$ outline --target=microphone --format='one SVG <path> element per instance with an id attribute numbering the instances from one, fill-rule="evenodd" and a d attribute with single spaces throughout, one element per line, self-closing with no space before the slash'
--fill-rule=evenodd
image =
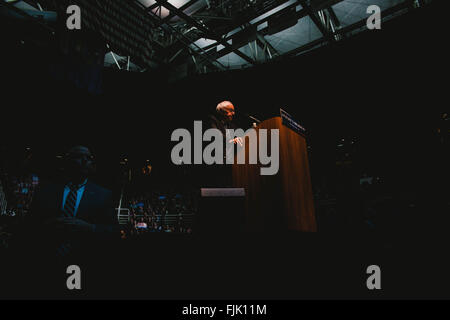
<path id="1" fill-rule="evenodd" d="M 248 114 L 245 114 L 245 116 L 259 124 L 260 123 L 262 122 L 258 119 Z"/>

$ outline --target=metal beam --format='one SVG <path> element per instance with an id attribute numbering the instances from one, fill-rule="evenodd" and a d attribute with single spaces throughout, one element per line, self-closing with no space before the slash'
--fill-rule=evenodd
<path id="1" fill-rule="evenodd" d="M 333 22 L 336 25 L 334 26 L 340 27 L 340 22 L 333 8 L 331 6 L 327 8 L 327 10 L 330 16 L 330 18 Z"/>
<path id="2" fill-rule="evenodd" d="M 252 27 L 260 25 L 268 21 L 272 15 L 269 16 L 253 24 L 252 23 Z M 305 11 L 303 9 L 296 13 L 297 20 L 307 15 Z M 284 11 L 290 10 L 293 7 L 295 7 L 299 4 L 295 3 L 291 5 L 290 5 L 283 9 L 277 12 L 276 14 L 278 14 Z M 219 43 L 215 43 L 205 47 L 204 46 L 204 50 L 208 50 L 213 48 L 219 45 Z M 263 35 L 268 28 L 267 27 L 257 32 Z M 233 36 L 229 36 L 223 39 L 226 41 L 230 40 L 234 36 L 237 34 L 233 34 Z M 247 28 L 242 29 L 244 30 L 238 31 L 241 32 L 246 32 Z"/>
<path id="3" fill-rule="evenodd" d="M 299 2 L 307 13 L 313 22 L 318 28 L 323 35 L 325 37 L 329 39 L 333 39 L 332 34 L 322 22 L 318 16 L 316 10 L 311 7 L 309 3 L 306 2 L 306 0 L 299 0 Z"/>
<path id="4" fill-rule="evenodd" d="M 168 62 L 171 63 L 179 54 L 185 50 L 185 48 L 182 48 L 176 52 L 169 60 Z"/>
<path id="5" fill-rule="evenodd" d="M 323 44 L 327 41 L 327 37 L 322 37 L 300 47 L 285 53 L 277 58 L 280 59 L 287 57 L 295 56 L 303 52 L 310 50 L 319 45 Z M 400 11 L 411 7 L 412 0 L 408 0 L 395 6 L 382 11 L 382 17 L 387 17 Z M 363 19 L 355 23 L 339 30 L 334 33 L 337 35 L 344 35 L 360 28 L 362 28 L 366 25 L 366 21 L 367 20 Z"/>
<path id="6" fill-rule="evenodd" d="M 266 40 L 261 34 L 257 33 L 257 38 L 259 41 L 259 42 L 263 44 L 262 48 L 268 50 L 270 57 L 271 60 L 274 55 L 279 55 L 279 52 L 267 41 Z M 273 54 L 271 52 L 272 50 Z"/>
<path id="7" fill-rule="evenodd" d="M 333 5 L 343 1 L 344 0 L 330 0 L 326 1 L 321 1 L 310 4 L 315 6 L 311 8 L 311 11 L 318 10 L 323 10 Z M 298 20 L 308 15 L 308 12 L 304 6 L 301 10 L 297 11 L 295 15 Z M 223 56 L 231 52 L 228 48 L 224 48 L 216 53 L 214 56 L 215 59 L 218 59 Z M 298 6 L 301 1 L 297 1 L 296 3 L 290 5 L 274 14 L 279 14 L 284 11 L 286 12 L 294 7 Z M 272 16 L 271 15 L 253 24 L 251 27 L 255 27 L 268 21 Z M 219 45 L 219 43 L 214 43 L 203 48 L 203 50 L 207 51 Z M 258 30 L 258 34 L 262 36 L 268 32 L 268 27 Z M 329 37 L 326 37 L 327 40 L 333 39 L 333 34 L 330 30 L 328 33 Z M 230 40 L 235 35 L 224 38 L 224 42 Z M 310 47 L 307 43 L 305 46 L 305 51 Z M 248 28 L 244 28 L 241 32 L 245 32 Z M 317 17 L 318 22 L 321 23 Z M 322 38 L 318 40 L 322 41 Z"/>
<path id="8" fill-rule="evenodd" d="M 195 27 L 201 31 L 205 33 L 206 37 L 210 38 L 215 40 L 227 48 L 234 52 L 243 59 L 253 65 L 257 63 L 252 59 L 240 51 L 236 48 L 232 47 L 228 42 L 224 41 L 221 37 L 216 35 L 203 24 L 194 19 L 183 12 L 165 0 L 155 0 L 160 4 L 169 10 L 175 12 L 178 16 L 184 20 L 190 25 Z"/>
<path id="9" fill-rule="evenodd" d="M 248 21 L 256 18 L 272 10 L 289 1 L 290 0 L 274 0 L 261 11 L 257 12 L 254 16 L 248 17 Z M 227 29 L 223 31 L 221 35 L 219 35 L 223 40 L 230 41 L 231 37 L 226 38 L 228 33 L 233 30 L 237 27 L 240 27 L 237 25 L 229 25 Z M 203 48 L 206 51 L 215 47 L 221 43 L 217 42 L 215 44 L 209 45 Z M 299 4 L 295 3 L 288 6 L 288 7 L 281 10 L 280 11 L 294 7 L 295 7 Z M 267 18 L 253 24 L 256 26 L 267 21 Z M 210 19 L 214 17 L 207 17 L 198 15 L 198 16 L 202 18 Z M 232 43 L 232 47 L 237 49 L 241 46 L 233 45 Z M 226 48 L 225 47 L 226 53 L 233 52 Z M 198 37 L 198 38 L 191 41 L 194 42 L 202 37 Z M 190 17 L 197 17 L 197 15 L 193 15 Z M 339 1 L 335 0 L 333 1 Z M 338 0 L 341 1 L 343 0 Z M 226 19 L 228 18 L 223 18 Z"/>
<path id="10" fill-rule="evenodd" d="M 171 11 L 170 11 L 169 15 L 161 20 L 156 26 L 157 27 L 165 23 L 168 23 L 171 19 L 177 15 L 177 14 Z M 179 8 L 179 10 L 183 11 L 185 10 L 200 0 L 191 0 Z M 160 5 L 158 2 L 157 3 L 157 5 Z"/>
<path id="11" fill-rule="evenodd" d="M 180 41 L 189 49 L 187 50 L 191 50 L 190 45 L 193 44 L 191 40 L 192 39 L 187 38 L 184 34 L 169 24 L 167 24 L 167 27 L 177 34 L 178 34 Z M 209 54 L 201 48 L 200 49 L 197 45 L 197 48 L 205 54 L 201 55 L 199 54 L 200 57 L 209 63 L 217 68 L 217 66 L 213 63 L 217 63 L 221 68 L 226 69 L 221 63 L 214 59 L 211 59 Z M 156 13 L 150 12 L 158 19 L 163 20 L 155 14 Z M 175 55 L 177 55 L 182 52 L 180 51 Z M 172 56 L 172 61 L 175 57 L 177 56 L 173 57 Z M 185 41 L 182 40 L 184 39 Z"/>
<path id="12" fill-rule="evenodd" d="M 403 2 L 387 9 L 386 9 L 380 13 L 383 18 L 391 15 L 396 13 L 401 10 L 406 9 L 412 8 L 414 0 L 407 0 Z M 338 34 L 344 34 L 365 26 L 366 26 L 366 21 L 367 20 L 363 19 L 351 25 L 345 27 L 341 29 L 336 32 Z"/>
<path id="13" fill-rule="evenodd" d="M 26 19 L 35 23 L 47 31 L 48 31 L 53 34 L 55 33 L 55 29 L 44 23 L 39 19 L 14 6 L 13 3 L 3 2 L 5 1 L 0 1 L 0 7 L 5 7 L 5 8 L 13 11 L 18 14 L 23 16 Z"/>
<path id="14" fill-rule="evenodd" d="M 190 17 L 204 19 L 216 20 L 231 21 L 232 21 L 232 18 L 228 17 L 223 17 L 207 15 L 195 14 Z"/>

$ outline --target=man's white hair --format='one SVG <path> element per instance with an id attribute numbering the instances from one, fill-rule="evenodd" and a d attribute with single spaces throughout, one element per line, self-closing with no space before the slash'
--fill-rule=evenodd
<path id="1" fill-rule="evenodd" d="M 217 105 L 216 110 L 217 112 L 221 112 L 225 109 L 231 106 L 234 107 L 232 103 L 229 101 L 223 101 L 221 102 Z"/>

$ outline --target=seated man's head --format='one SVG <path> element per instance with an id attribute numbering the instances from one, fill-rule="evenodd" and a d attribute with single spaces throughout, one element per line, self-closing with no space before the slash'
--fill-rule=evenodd
<path id="1" fill-rule="evenodd" d="M 219 103 L 216 108 L 217 113 L 226 120 L 228 121 L 232 121 L 235 114 L 235 109 L 233 105 L 230 101 L 224 101 L 220 103 Z"/>
<path id="2" fill-rule="evenodd" d="M 67 177 L 72 182 L 79 183 L 86 179 L 90 174 L 94 172 L 94 160 L 93 156 L 88 148 L 83 146 L 76 146 L 69 149 L 65 156 L 65 170 Z"/>

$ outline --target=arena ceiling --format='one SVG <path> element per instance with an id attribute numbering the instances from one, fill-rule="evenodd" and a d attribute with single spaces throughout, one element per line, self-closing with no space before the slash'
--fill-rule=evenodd
<path id="1" fill-rule="evenodd" d="M 386 20 L 424 3 L 420 1 L 400 0 L 229 0 L 136 0 L 155 21 L 160 33 L 160 38 L 155 39 L 161 46 L 167 64 L 175 66 L 184 64 L 191 58 L 197 72 L 206 72 L 212 69 L 220 70 L 247 67 L 283 57 L 297 55 L 333 41 L 338 41 L 366 28 L 366 22 L 368 17 L 367 8 L 372 5 L 378 5 L 382 12 L 382 18 Z"/>
<path id="2" fill-rule="evenodd" d="M 67 6 L 76 3 L 82 8 L 84 28 L 89 28 L 100 34 L 106 41 L 108 48 L 105 60 L 105 66 L 133 71 L 142 71 L 154 68 L 163 68 L 172 74 L 172 78 L 180 78 L 190 74 L 249 67 L 270 61 L 298 55 L 329 43 L 342 40 L 366 29 L 366 22 L 371 13 L 366 12 L 370 5 L 378 5 L 381 10 L 382 21 L 386 21 L 413 9 L 427 4 L 430 0 L 130 0 L 126 1 L 112 0 L 27 0 L 26 2 L 42 12 L 54 11 L 64 16 Z M 12 1 L 16 6 L 25 1 Z"/>

